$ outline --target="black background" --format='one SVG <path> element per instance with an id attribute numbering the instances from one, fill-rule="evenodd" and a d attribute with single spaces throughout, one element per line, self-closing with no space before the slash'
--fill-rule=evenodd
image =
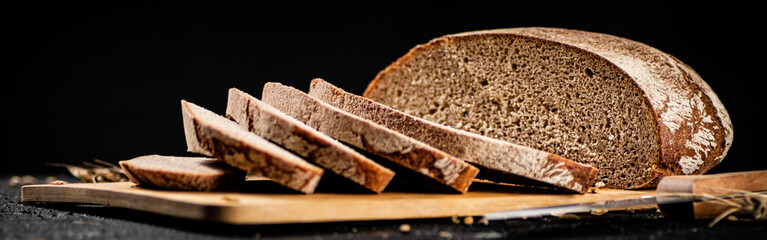
<path id="1" fill-rule="evenodd" d="M 759 7 L 746 4 L 694 3 L 578 1 L 531 3 L 510 2 L 473 4 L 467 2 L 399 3 L 389 2 L 317 3 L 286 2 L 281 4 L 261 4 L 254 2 L 151 2 L 145 3 L 104 1 L 100 2 L 52 3 L 34 2 L 5 4 L 2 8 L 3 69 L 3 104 L 6 138 L 3 172 L 32 173 L 62 170 L 45 165 L 49 162 L 76 163 L 98 159 L 114 162 L 147 154 L 187 155 L 183 133 L 179 100 L 184 99 L 223 114 L 228 88 L 237 87 L 259 97 L 264 82 L 275 81 L 307 91 L 311 78 L 322 78 L 358 95 L 378 72 L 414 46 L 445 34 L 496 28 L 538 26 L 567 28 L 607 33 L 642 42 L 675 56 L 696 70 L 712 87 L 729 111 L 735 130 L 734 144 L 724 162 L 711 171 L 716 172 L 767 169 L 767 161 L 763 156 L 763 126 L 760 112 L 764 105 L 762 89 L 765 49 L 762 36 L 764 16 Z"/>

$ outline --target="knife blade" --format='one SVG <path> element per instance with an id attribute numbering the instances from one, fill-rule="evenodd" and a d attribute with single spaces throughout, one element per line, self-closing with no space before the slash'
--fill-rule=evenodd
<path id="1" fill-rule="evenodd" d="M 549 216 L 558 216 L 570 213 L 588 213 L 593 211 L 604 210 L 622 209 L 634 207 L 663 204 L 675 204 L 680 203 L 710 201 L 721 199 L 730 199 L 744 196 L 749 193 L 732 193 L 734 194 L 718 195 L 696 196 L 665 194 L 656 196 L 654 195 L 646 195 L 636 198 L 617 200 L 612 200 L 562 205 L 547 207 L 534 208 L 504 211 L 485 214 L 483 217 L 489 221 L 500 220 L 520 219 L 535 218 Z M 767 194 L 767 191 L 757 191 L 750 193 Z"/>
<path id="2" fill-rule="evenodd" d="M 710 218 L 725 210 L 708 207 L 704 205 L 699 206 L 693 205 L 688 209 L 689 205 L 683 205 L 699 202 L 704 202 L 719 199 L 726 199 L 741 198 L 747 194 L 767 194 L 767 170 L 755 171 L 692 176 L 672 176 L 663 178 L 658 186 L 656 195 L 645 195 L 637 198 L 591 202 L 544 207 L 512 210 L 488 213 L 482 216 L 488 221 L 501 220 L 535 218 L 549 216 L 557 216 L 574 213 L 586 213 L 598 210 L 609 210 L 652 205 L 657 205 L 664 214 L 691 215 L 695 218 Z M 730 193 L 721 194 L 724 190 Z M 675 206 L 670 208 L 667 206 Z"/>

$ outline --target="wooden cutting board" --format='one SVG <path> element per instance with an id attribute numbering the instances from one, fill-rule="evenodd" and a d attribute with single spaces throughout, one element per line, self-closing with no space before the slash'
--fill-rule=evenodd
<path id="1" fill-rule="evenodd" d="M 189 219 L 237 224 L 273 224 L 381 220 L 478 216 L 489 212 L 595 201 L 625 199 L 654 194 L 654 190 L 631 191 L 627 190 L 599 189 L 598 193 L 577 194 L 525 189 L 517 187 L 479 182 L 474 183 L 469 192 L 464 194 L 409 192 L 388 191 L 381 194 L 347 193 L 318 193 L 307 195 L 275 190 L 267 184 L 249 180 L 250 185 L 246 191 L 201 192 L 160 190 L 141 188 L 130 182 L 114 183 L 73 183 L 61 185 L 30 185 L 22 187 L 21 202 L 47 202 L 95 204 L 125 208 Z M 648 205 L 640 208 L 654 208 L 654 205 Z"/>

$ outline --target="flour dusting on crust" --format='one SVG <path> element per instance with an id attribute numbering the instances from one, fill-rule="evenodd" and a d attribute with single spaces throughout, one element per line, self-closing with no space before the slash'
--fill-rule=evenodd
<path id="1" fill-rule="evenodd" d="M 633 41 L 602 34 L 572 34 L 553 35 L 534 33 L 540 37 L 547 38 L 569 44 L 597 54 L 618 66 L 635 80 L 636 84 L 642 88 L 659 118 L 661 131 L 666 130 L 668 134 L 663 141 L 665 152 L 672 149 L 685 148 L 675 154 L 663 154 L 667 157 L 674 156 L 678 159 L 660 159 L 666 163 L 674 162 L 682 174 L 693 174 L 707 171 L 700 167 L 710 160 L 709 168 L 722 160 L 728 151 L 733 139 L 732 125 L 728 114 L 721 102 L 708 84 L 688 66 L 672 56 L 652 47 Z M 722 142 L 718 145 L 717 134 L 721 134 Z M 715 158 L 708 156 L 717 151 Z M 611 44 L 599 44 L 607 41 Z"/>

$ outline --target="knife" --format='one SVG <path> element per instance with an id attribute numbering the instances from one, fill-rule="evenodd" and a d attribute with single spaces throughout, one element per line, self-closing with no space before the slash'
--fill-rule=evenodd
<path id="1" fill-rule="evenodd" d="M 550 216 L 558 216 L 573 213 L 586 213 L 590 212 L 653 205 L 657 205 L 666 218 L 684 218 L 703 219 L 714 218 L 732 207 L 711 202 L 718 199 L 744 202 L 744 196 L 752 194 L 767 194 L 767 170 L 754 171 L 686 176 L 669 176 L 662 178 L 657 187 L 655 195 L 646 195 L 636 198 L 582 203 L 536 208 L 512 210 L 488 213 L 482 217 L 488 221 L 514 219 L 523 219 Z"/>

